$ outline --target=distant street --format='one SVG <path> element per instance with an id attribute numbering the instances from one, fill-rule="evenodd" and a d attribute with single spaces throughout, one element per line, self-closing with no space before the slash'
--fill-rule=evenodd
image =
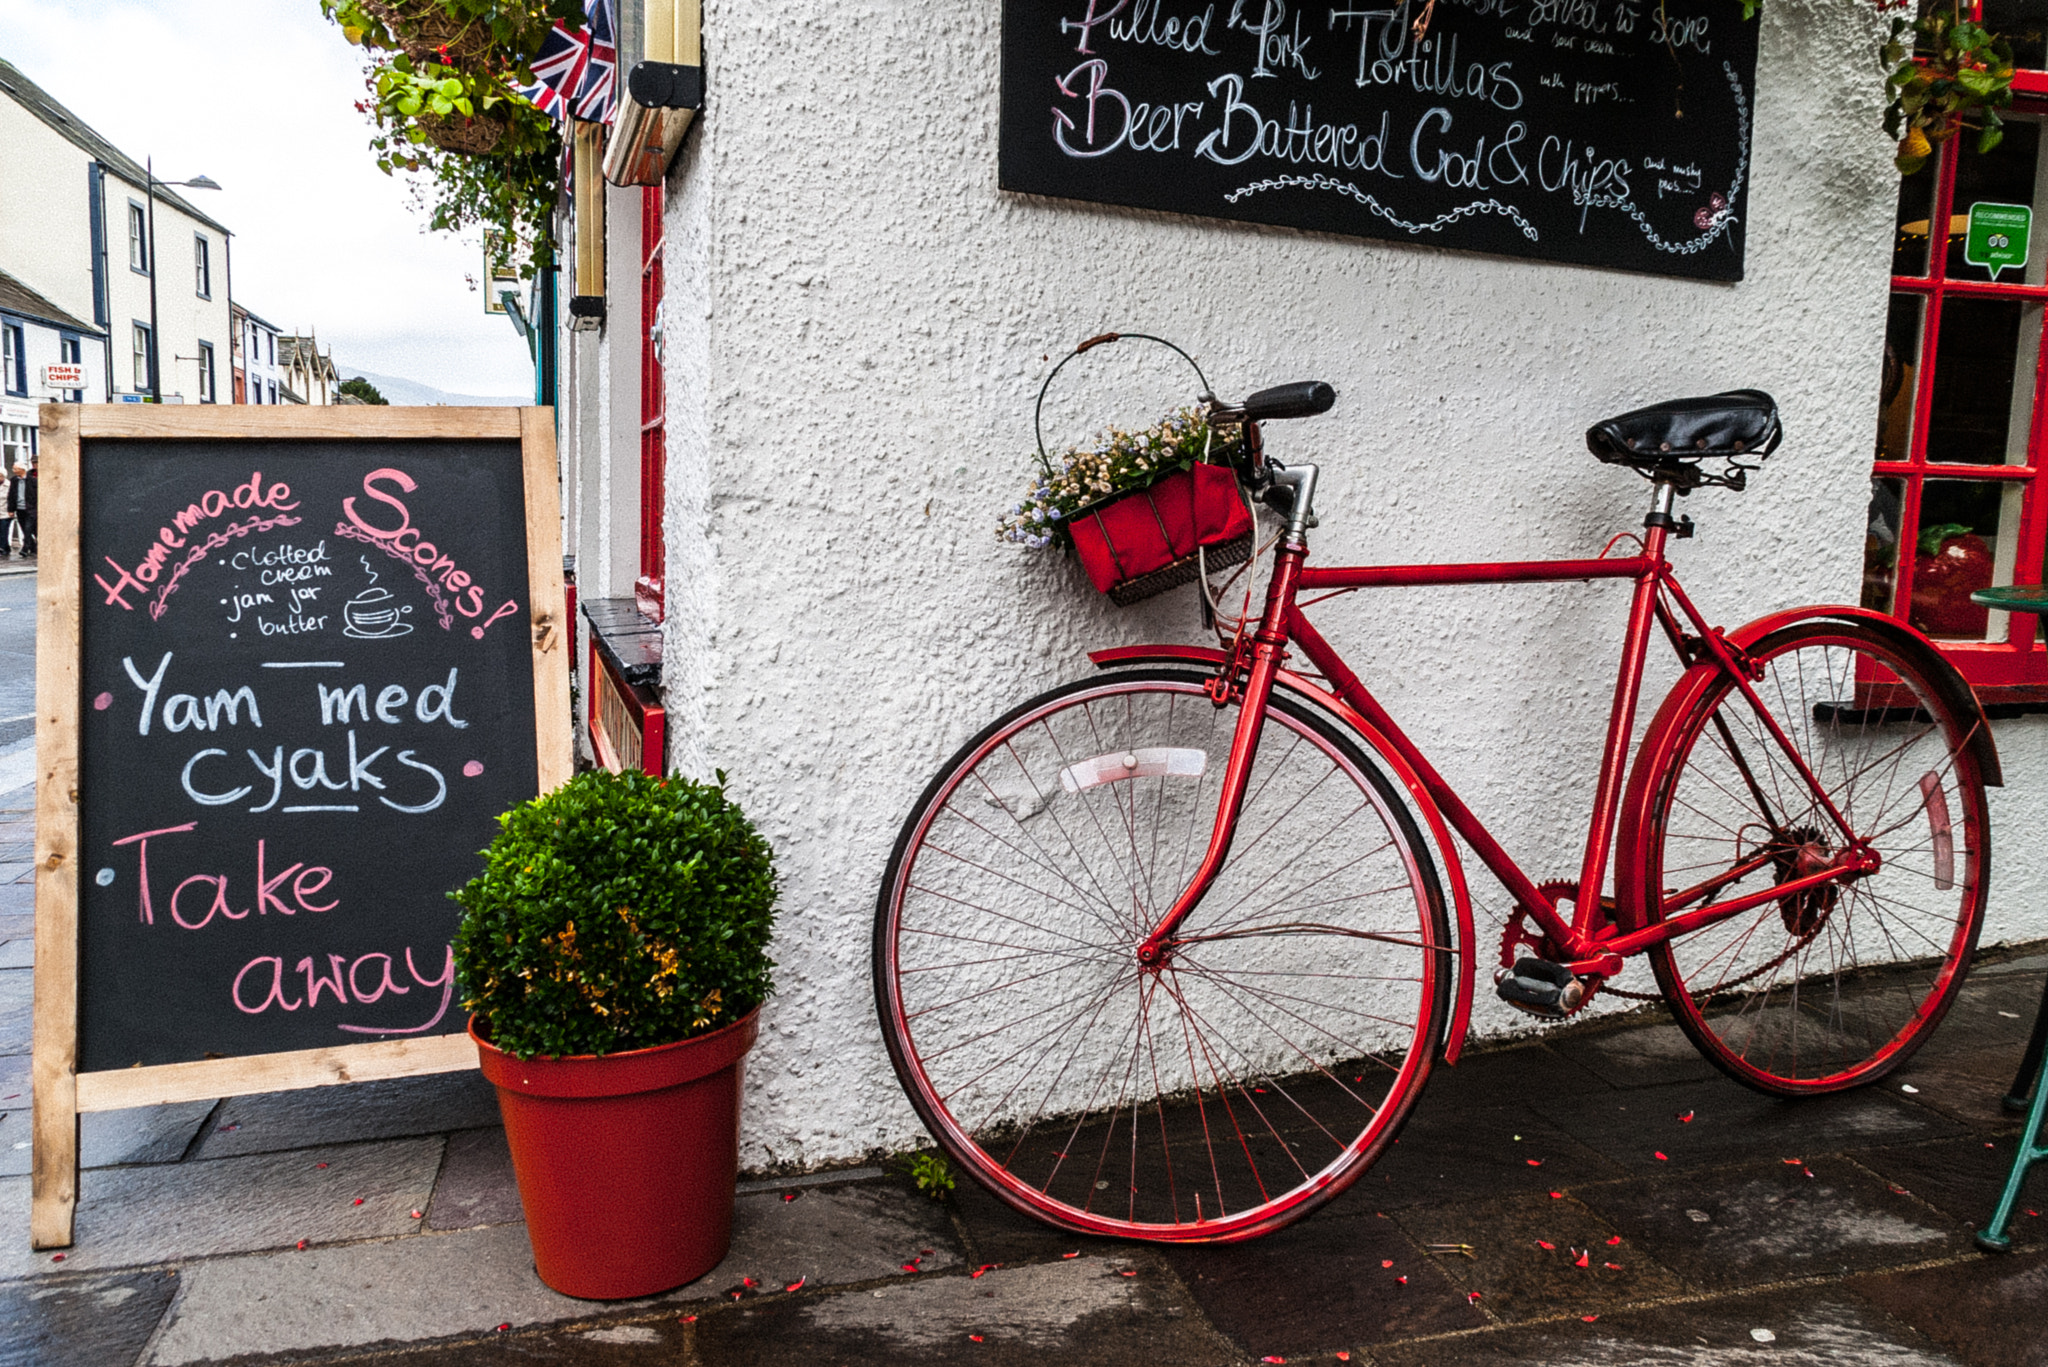
<path id="1" fill-rule="evenodd" d="M 35 698 L 35 596 L 37 580 L 35 574 L 0 574 L 0 748 L 33 735 Z"/>

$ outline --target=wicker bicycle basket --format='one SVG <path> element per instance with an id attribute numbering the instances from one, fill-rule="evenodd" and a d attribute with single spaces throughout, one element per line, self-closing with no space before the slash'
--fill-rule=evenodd
<path id="1" fill-rule="evenodd" d="M 1206 567 L 1221 568 L 1245 561 L 1253 548 L 1254 522 L 1230 465 L 1202 460 L 1185 470 L 1176 470 L 1143 489 L 1120 492 L 1074 511 L 1065 521 L 1076 552 L 1092 584 L 1118 606 L 1128 606 L 1194 580 Z M 1205 396 L 1210 390 L 1197 364 L 1173 343 L 1149 335 L 1108 333 L 1082 342 L 1046 375 L 1033 417 L 1041 461 L 1050 475 L 1051 463 L 1044 445 L 1041 420 L 1044 397 L 1054 378 L 1068 362 L 1098 345 L 1126 339 L 1156 342 L 1176 352 L 1194 369 Z"/>

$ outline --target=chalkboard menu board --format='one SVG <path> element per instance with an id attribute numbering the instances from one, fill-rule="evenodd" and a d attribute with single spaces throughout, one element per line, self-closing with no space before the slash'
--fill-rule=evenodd
<path id="1" fill-rule="evenodd" d="M 473 1067 L 449 949 L 459 910 L 446 895 L 478 872 L 498 813 L 567 778 L 570 768 L 567 658 L 551 416 L 544 410 L 44 407 L 38 644 L 37 937 L 34 1032 L 35 1143 L 31 1230 L 39 1248 L 70 1242 L 78 1112 Z"/>
<path id="2" fill-rule="evenodd" d="M 453 1004 L 450 943 L 458 909 L 445 895 L 477 872 L 497 814 L 537 792 L 523 475 L 518 442 L 209 443 L 160 441 L 88 451 L 84 466 L 81 818 L 81 1068 L 89 1071 L 464 1029 L 467 1017 Z"/>
<path id="3" fill-rule="evenodd" d="M 1277 0 L 1004 0 L 999 183 L 1013 191 L 1667 275 L 1734 281 L 1742 276 L 1758 27 L 1727 0 L 1432 0 L 1383 8 Z"/>

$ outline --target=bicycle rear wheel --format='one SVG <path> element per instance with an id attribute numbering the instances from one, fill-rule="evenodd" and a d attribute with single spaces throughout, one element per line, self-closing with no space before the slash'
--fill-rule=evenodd
<path id="1" fill-rule="evenodd" d="M 1978 719 L 1954 709 L 1911 657 L 1878 632 L 1852 622 L 1813 619 L 1765 636 L 1749 653 L 1762 672 L 1755 690 L 1851 828 L 1883 861 L 1877 873 L 1773 899 L 1650 950 L 1651 963 L 1676 1021 L 1710 1061 L 1747 1086 L 1783 1096 L 1834 1091 L 1873 1082 L 1903 1062 L 1935 1029 L 1961 984 L 1981 927 L 1988 861 L 1988 821 L 1983 782 L 1968 739 Z M 1641 867 L 1649 916 L 1706 907 L 1820 871 L 1849 844 L 1733 681 L 1722 675 L 1705 689 L 1682 718 L 1665 767 L 1650 780 Z"/>
<path id="2" fill-rule="evenodd" d="M 1159 967 L 1140 966 L 1134 950 L 1185 887 L 1209 842 L 1239 706 L 1215 707 L 1196 674 L 1134 670 L 1057 689 L 1019 707 L 971 741 L 938 774 L 904 825 L 881 892 L 875 934 L 875 983 L 882 1028 L 899 1079 L 934 1138 L 972 1175 L 1008 1204 L 1064 1229 L 1171 1242 L 1249 1238 L 1296 1219 L 1343 1191 L 1392 1141 L 1428 1077 L 1451 995 L 1449 926 L 1433 861 L 1397 792 L 1349 735 L 1300 702 L 1272 697 L 1229 859 Z"/>

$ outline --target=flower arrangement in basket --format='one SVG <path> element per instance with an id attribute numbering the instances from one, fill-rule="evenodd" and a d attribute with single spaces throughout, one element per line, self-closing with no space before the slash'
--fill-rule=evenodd
<path id="1" fill-rule="evenodd" d="M 1227 455 L 1239 439 L 1234 431 L 1218 431 L 1198 409 L 1182 408 L 1141 431 L 1107 430 L 1092 448 L 1071 448 L 1055 461 L 1038 436 L 1040 475 L 1030 492 L 998 522 L 998 539 L 1031 548 L 1068 547 L 1075 552 L 1094 587 L 1123 607 L 1195 579 L 1205 566 L 1217 569 L 1244 561 L 1252 550 L 1254 523 Z M 1037 400 L 1041 414 L 1046 389 L 1068 361 L 1097 345 L 1127 337 L 1160 342 L 1195 363 L 1171 343 L 1141 334 L 1107 334 L 1080 344 L 1047 377 Z"/>

